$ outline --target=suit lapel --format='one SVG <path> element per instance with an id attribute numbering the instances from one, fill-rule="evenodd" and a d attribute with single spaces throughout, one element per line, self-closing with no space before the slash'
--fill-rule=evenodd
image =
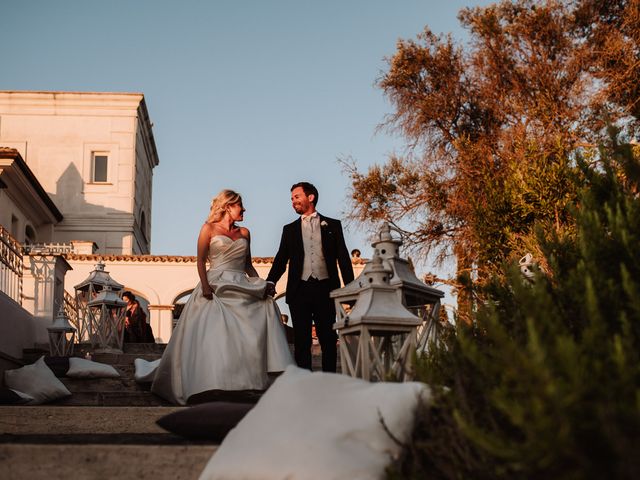
<path id="1" fill-rule="evenodd" d="M 329 239 L 328 230 L 328 225 L 325 227 L 322 226 L 323 221 L 325 224 L 326 222 L 325 218 L 321 215 L 319 214 L 320 223 L 321 241 L 323 250 L 323 254 L 324 254 L 326 259 L 327 252 L 329 251 L 328 246 Z"/>
<path id="2" fill-rule="evenodd" d="M 300 250 L 303 257 L 304 255 L 304 247 L 301 226 L 302 222 L 300 217 L 294 223 L 293 233 L 294 237 L 294 243 Z"/>

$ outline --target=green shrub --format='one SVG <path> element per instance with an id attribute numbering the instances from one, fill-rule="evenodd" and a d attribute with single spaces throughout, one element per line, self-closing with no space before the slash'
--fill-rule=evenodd
<path id="1" fill-rule="evenodd" d="M 459 324 L 446 333 L 443 347 L 417 360 L 418 378 L 434 387 L 434 401 L 419 408 L 412 444 L 407 446 L 405 457 L 388 471 L 390 478 L 463 478 L 468 479 L 535 478 L 640 478 L 640 400 L 640 165 L 630 146 L 613 143 L 601 148 L 598 162 L 588 164 L 578 159 L 580 199 L 574 210 L 576 230 L 570 235 L 539 228 L 538 238 L 548 272 L 539 272 L 533 283 L 525 281 L 516 267 L 506 268 L 504 276 L 494 278 L 480 297 L 491 299 L 475 312 L 473 325 Z"/>

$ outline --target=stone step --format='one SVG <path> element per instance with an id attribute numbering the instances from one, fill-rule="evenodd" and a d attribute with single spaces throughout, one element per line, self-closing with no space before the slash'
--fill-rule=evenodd
<path id="1" fill-rule="evenodd" d="M 106 359 L 105 363 L 112 363 L 108 360 L 115 358 L 118 362 L 122 363 L 122 361 L 127 362 L 131 359 L 142 358 L 149 360 L 153 360 L 161 357 L 166 348 L 166 344 L 147 344 L 125 343 L 123 349 L 123 353 L 119 354 L 109 353 L 97 353 L 95 348 L 88 344 L 79 344 L 75 345 L 73 356 L 82 357 L 88 352 L 92 354 L 92 360 L 97 361 L 96 357 Z M 28 348 L 23 350 L 23 361 L 27 364 L 33 363 L 43 355 L 49 355 L 49 348 L 41 345 L 33 348 Z M 123 354 L 123 358 L 118 356 Z"/>
<path id="2" fill-rule="evenodd" d="M 160 359 L 162 355 L 161 353 L 93 353 L 91 359 L 96 362 L 105 363 L 115 366 L 126 365 L 134 365 L 135 358 L 140 358 L 149 361 Z"/>
<path id="3" fill-rule="evenodd" d="M 188 407 L 165 406 L 161 407 L 64 407 L 44 405 L 40 406 L 0 407 L 0 476 L 4 479 L 79 479 L 116 478 L 120 480 L 131 479 L 196 479 L 217 447 L 213 442 L 188 440 L 165 431 L 155 423 L 159 418 Z"/>
<path id="4" fill-rule="evenodd" d="M 153 406 L 167 406 L 172 404 L 150 392 L 107 392 L 101 391 L 99 392 L 72 392 L 72 395 L 51 403 L 52 405 L 69 407 L 74 406 L 91 406 L 96 407 L 100 406 L 123 407 L 130 406 L 134 407 Z"/>
<path id="5" fill-rule="evenodd" d="M 29 348 L 27 349 L 23 349 L 23 356 L 22 360 L 23 360 L 25 364 L 32 364 L 42 356 L 45 355 L 49 355 L 49 349 L 45 350 L 38 348 Z"/>
<path id="6" fill-rule="evenodd" d="M 151 353 L 162 353 L 166 347 L 167 343 L 124 343 L 123 348 L 125 352 L 129 351 L 129 353 L 142 353 L 146 352 Z M 90 343 L 84 342 L 82 343 L 76 343 L 74 349 L 75 352 L 94 351 L 97 347 L 93 347 Z M 24 351 L 43 352 L 49 352 L 49 345 L 45 343 L 37 343 L 31 348 L 25 348 Z"/>
<path id="7" fill-rule="evenodd" d="M 128 376 L 124 374 L 119 370 L 122 376 L 119 378 L 100 378 L 92 379 L 61 377 L 59 379 L 72 393 L 81 392 L 96 392 L 100 391 L 111 392 L 117 392 L 132 391 L 136 392 L 149 390 L 148 385 L 136 383 L 132 376 Z"/>
<path id="8" fill-rule="evenodd" d="M 69 444 L 64 445 L 7 443 L 0 445 L 0 469 L 4 480 L 25 480 L 112 479 L 125 480 L 129 479 L 180 480 L 197 479 L 208 461 L 217 449 L 216 445 L 165 445 Z"/>
<path id="9" fill-rule="evenodd" d="M 50 405 L 38 406 L 0 406 L 0 433 L 13 435 L 84 434 L 157 434 L 168 433 L 156 424 L 157 419 L 188 407 L 168 406 L 140 407 L 129 407 L 125 406 L 115 407 L 65 407 Z"/>
<path id="10" fill-rule="evenodd" d="M 129 379 L 133 380 L 134 381 L 135 368 L 134 364 L 130 364 L 126 365 L 115 365 L 114 368 L 120 373 L 122 378 Z"/>
<path id="11" fill-rule="evenodd" d="M 162 355 L 165 349 L 167 344 L 163 343 L 125 343 L 123 349 L 124 353 L 139 354 L 157 354 Z"/>

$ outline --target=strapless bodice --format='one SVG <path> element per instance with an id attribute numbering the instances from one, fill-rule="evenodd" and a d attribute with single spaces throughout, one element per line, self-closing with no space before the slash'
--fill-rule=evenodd
<path id="1" fill-rule="evenodd" d="M 245 266 L 248 243 L 247 239 L 242 237 L 234 240 L 224 235 L 214 235 L 211 239 L 209 247 L 209 254 L 210 270 L 233 270 L 244 271 Z"/>
<path id="2" fill-rule="evenodd" d="M 234 290 L 240 290 L 244 293 L 259 298 L 263 298 L 267 282 L 258 277 L 248 277 L 245 271 L 247 252 L 249 245 L 248 239 L 240 238 L 235 240 L 223 235 L 216 235 L 210 240 L 209 255 L 210 266 L 206 275 L 215 295 L 220 295 L 223 291 Z"/>

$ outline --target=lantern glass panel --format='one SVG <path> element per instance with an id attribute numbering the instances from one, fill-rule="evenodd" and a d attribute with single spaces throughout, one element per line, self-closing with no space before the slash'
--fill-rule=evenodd
<path id="1" fill-rule="evenodd" d="M 50 330 L 49 333 L 50 355 L 53 356 L 67 357 L 72 355 L 73 353 L 75 341 L 75 331 L 71 330 Z"/>
<path id="2" fill-rule="evenodd" d="M 91 343 L 99 349 L 121 351 L 123 346 L 124 332 L 124 307 L 104 304 L 100 304 L 89 307 L 89 315 L 93 325 Z"/>

